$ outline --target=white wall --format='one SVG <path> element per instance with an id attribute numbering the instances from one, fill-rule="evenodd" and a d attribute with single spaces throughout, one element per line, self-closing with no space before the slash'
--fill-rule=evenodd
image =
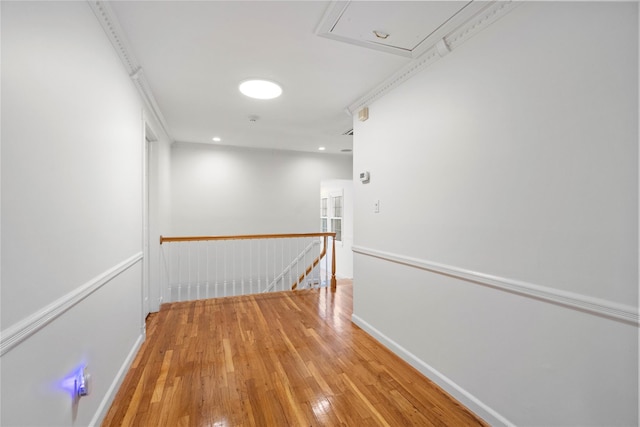
<path id="1" fill-rule="evenodd" d="M 346 156 L 271 150 L 247 149 L 213 145 L 177 143 L 172 145 L 171 160 L 171 204 L 172 222 L 171 231 L 173 235 L 219 235 L 318 232 L 320 228 L 319 214 L 320 210 L 319 192 L 321 179 L 350 179 L 352 172 L 352 157 Z"/>
<path id="2" fill-rule="evenodd" d="M 369 107 L 369 121 L 355 122 L 354 177 L 363 170 L 371 171 L 371 184 L 355 187 L 354 320 L 493 423 L 512 422 L 518 425 L 638 425 L 638 3 L 530 2 L 523 5 Z M 566 306 L 574 300 L 589 307 L 583 311 Z M 630 321 L 605 314 L 620 309 Z M 380 199 L 381 213 L 372 213 L 371 202 Z"/>
<path id="3" fill-rule="evenodd" d="M 142 107 L 133 85 L 89 5 L 84 2 L 2 2 L 2 203 L 2 296 L 1 425 L 14 426 L 79 426 L 99 422 L 126 367 L 143 337 L 141 320 L 142 194 Z M 93 392 L 75 404 L 62 385 L 65 376 L 84 363 L 93 377 Z"/>

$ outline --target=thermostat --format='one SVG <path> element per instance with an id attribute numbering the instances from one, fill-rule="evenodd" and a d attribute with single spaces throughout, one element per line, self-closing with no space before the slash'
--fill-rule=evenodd
<path id="1" fill-rule="evenodd" d="M 360 179 L 362 183 L 368 183 L 370 180 L 370 175 L 368 171 L 366 171 L 360 173 Z"/>

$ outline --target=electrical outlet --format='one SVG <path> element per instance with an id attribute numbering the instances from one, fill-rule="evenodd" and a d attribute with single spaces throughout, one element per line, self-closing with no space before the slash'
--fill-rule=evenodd
<path id="1" fill-rule="evenodd" d="M 83 368 L 78 374 L 75 382 L 76 384 L 76 393 L 78 398 L 84 396 L 89 396 L 91 389 L 91 376 L 86 372 L 86 368 Z"/>

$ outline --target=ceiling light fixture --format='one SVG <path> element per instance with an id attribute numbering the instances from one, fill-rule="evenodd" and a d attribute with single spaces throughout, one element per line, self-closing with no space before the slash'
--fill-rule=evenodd
<path id="1" fill-rule="evenodd" d="M 239 86 L 240 92 L 249 97 L 257 99 L 265 99 L 263 100 L 278 98 L 282 93 L 282 87 L 274 82 L 266 80 L 260 80 L 254 79 L 243 81 Z"/>
<path id="2" fill-rule="evenodd" d="M 221 142 L 221 138 L 216 136 L 217 137 L 213 137 L 212 140 L 215 142 Z"/>
<path id="3" fill-rule="evenodd" d="M 317 148 L 319 149 L 317 150 L 321 151 L 325 151 L 326 149 L 326 147 L 322 146 Z"/>

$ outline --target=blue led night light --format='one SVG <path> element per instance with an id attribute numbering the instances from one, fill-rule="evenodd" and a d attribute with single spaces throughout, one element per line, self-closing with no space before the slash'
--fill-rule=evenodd
<path id="1" fill-rule="evenodd" d="M 57 388 L 68 393 L 74 400 L 80 397 L 81 388 L 84 388 L 84 394 L 86 394 L 87 389 L 87 385 L 85 379 L 84 381 L 86 364 L 82 363 L 82 364 L 73 369 L 73 370 L 57 383 Z"/>

